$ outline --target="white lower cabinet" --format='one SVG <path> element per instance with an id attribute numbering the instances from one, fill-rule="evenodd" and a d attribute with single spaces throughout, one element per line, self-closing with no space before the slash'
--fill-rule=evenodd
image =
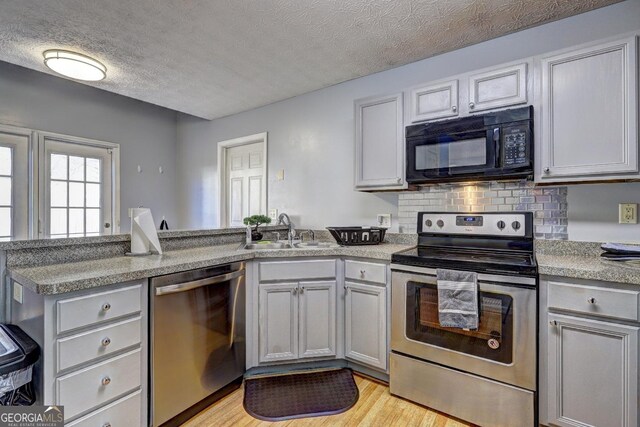
<path id="1" fill-rule="evenodd" d="M 260 362 L 267 362 L 289 360 L 294 360 L 298 358 L 298 304 L 297 295 L 298 283 L 276 283 L 272 284 L 259 284 L 259 338 Z"/>
<path id="2" fill-rule="evenodd" d="M 637 286 L 606 282 L 543 276 L 540 281 L 541 322 L 540 327 L 540 422 L 545 425 L 564 427 L 638 427 L 639 413 L 638 365 L 640 328 L 636 313 L 640 305 Z"/>
<path id="3" fill-rule="evenodd" d="M 345 357 L 364 364 L 383 370 L 387 369 L 387 293 L 385 286 L 350 282 L 345 282 Z"/>
<path id="4" fill-rule="evenodd" d="M 584 426 L 613 427 L 628 427 L 637 426 L 638 398 L 638 327 L 556 314 L 549 314 L 550 329 L 548 343 L 548 410 L 549 422 L 555 425 L 566 427 Z"/>
<path id="5" fill-rule="evenodd" d="M 106 286 L 98 292 L 94 289 L 44 296 L 25 290 L 22 304 L 12 300 L 11 320 L 36 339 L 44 356 L 40 363 L 40 375 L 35 379 L 41 392 L 37 404 L 64 406 L 65 424 L 75 426 L 104 426 L 113 425 L 142 426 L 147 424 L 147 308 L 147 281 L 138 281 Z"/>
<path id="6" fill-rule="evenodd" d="M 336 356 L 336 280 L 306 281 L 282 283 L 260 283 L 259 288 L 259 363 L 293 360 L 304 358 Z"/>

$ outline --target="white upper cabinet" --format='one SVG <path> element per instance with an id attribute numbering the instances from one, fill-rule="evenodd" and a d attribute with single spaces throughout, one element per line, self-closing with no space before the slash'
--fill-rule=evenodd
<path id="1" fill-rule="evenodd" d="M 637 39 L 634 37 L 544 56 L 539 59 L 541 102 L 539 109 L 537 181 L 548 182 L 617 179 L 638 175 Z"/>
<path id="2" fill-rule="evenodd" d="M 453 117 L 458 116 L 458 79 L 446 81 L 445 82 L 435 83 L 413 89 L 410 93 L 410 118 L 411 123 L 435 119 Z"/>
<path id="3" fill-rule="evenodd" d="M 487 110 L 501 108 L 513 105 L 526 104 L 528 100 L 527 93 L 527 64 L 526 62 L 472 74 L 468 78 L 468 110 L 470 113 Z"/>
<path id="4" fill-rule="evenodd" d="M 404 173 L 404 146 L 403 99 L 402 93 L 392 95 L 355 100 L 355 158 L 355 188 L 362 190 L 389 190 L 406 188 Z"/>

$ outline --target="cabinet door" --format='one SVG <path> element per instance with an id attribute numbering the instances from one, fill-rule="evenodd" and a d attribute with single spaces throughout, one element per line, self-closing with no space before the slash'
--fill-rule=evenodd
<path id="1" fill-rule="evenodd" d="M 299 358 L 330 356 L 335 356 L 336 352 L 336 281 L 320 281 L 316 282 L 300 282 L 299 291 L 300 316 L 299 321 L 300 331 Z"/>
<path id="2" fill-rule="evenodd" d="M 345 313 L 345 356 L 350 359 L 375 368 L 387 370 L 387 330 L 386 307 L 386 288 L 382 286 L 370 285 L 350 282 L 346 282 Z"/>
<path id="3" fill-rule="evenodd" d="M 636 427 L 638 419 L 638 332 L 640 328 L 624 325 L 555 314 L 549 314 L 550 328 L 548 338 L 548 415 L 550 423 L 564 427 L 589 426 Z"/>
<path id="4" fill-rule="evenodd" d="M 539 179 L 545 181 L 582 178 L 603 179 L 608 175 L 623 174 L 638 174 L 637 144 L 637 88 L 636 37 L 623 40 L 542 58 L 541 63 L 542 80 L 541 131 L 541 149 Z"/>
<path id="5" fill-rule="evenodd" d="M 399 189 L 404 187 L 404 153 L 403 108 L 402 93 L 387 96 L 363 99 L 355 102 L 356 148 L 356 161 L 355 168 L 356 172 L 355 183 L 356 188 L 368 190 L 379 189 Z"/>
<path id="6" fill-rule="evenodd" d="M 469 77 L 469 102 L 468 107 L 470 112 L 480 111 L 527 103 L 527 62 L 515 65 L 474 74 Z"/>
<path id="7" fill-rule="evenodd" d="M 411 104 L 410 119 L 412 123 L 427 120 L 458 116 L 458 79 L 445 82 L 437 83 L 414 89 L 410 92 L 410 100 Z"/>
<path id="8" fill-rule="evenodd" d="M 259 336 L 260 362 L 287 360 L 293 360 L 298 358 L 298 300 L 297 295 L 298 283 L 279 283 L 275 284 L 259 284 Z"/>

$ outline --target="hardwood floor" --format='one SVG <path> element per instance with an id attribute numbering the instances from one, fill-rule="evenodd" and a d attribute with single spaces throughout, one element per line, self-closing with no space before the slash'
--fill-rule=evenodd
<path id="1" fill-rule="evenodd" d="M 331 426 L 410 426 L 433 427 L 467 427 L 472 425 L 453 419 L 449 418 L 444 415 L 396 397 L 391 395 L 387 386 L 355 374 L 355 379 L 359 389 L 360 396 L 356 405 L 347 412 L 333 416 L 298 419 L 274 423 L 257 420 L 246 413 L 242 405 L 243 397 L 243 388 L 239 389 L 211 406 L 187 422 L 182 426 L 189 427 L 231 426 L 240 427 L 271 426 L 275 427 L 288 426 L 320 426 L 324 427 Z"/>

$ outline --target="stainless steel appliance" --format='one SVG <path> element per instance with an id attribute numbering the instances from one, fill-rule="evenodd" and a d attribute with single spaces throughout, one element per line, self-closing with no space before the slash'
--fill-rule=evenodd
<path id="1" fill-rule="evenodd" d="M 529 106 L 521 108 L 487 113 L 456 119 L 409 126 L 406 129 L 406 179 L 408 183 L 417 184 L 452 181 L 472 180 L 520 179 L 533 177 L 533 107 Z"/>
<path id="2" fill-rule="evenodd" d="M 392 313 L 390 387 L 391 393 L 482 426 L 533 426 L 536 418 L 537 339 L 537 268 L 534 255 L 532 229 L 533 218 L 531 213 L 484 213 L 480 214 L 432 213 L 418 213 L 418 247 L 392 255 Z M 442 327 L 438 321 L 438 299 L 436 273 L 438 268 L 477 272 L 479 292 L 479 326 L 477 330 Z"/>
<path id="3" fill-rule="evenodd" d="M 151 363 L 151 424 L 155 426 L 170 422 L 166 425 L 179 425 L 203 408 L 232 389 L 233 385 L 239 386 L 245 371 L 246 346 L 245 339 L 245 263 L 235 263 L 222 266 L 189 271 L 152 278 L 150 293 L 151 329 L 150 333 Z"/>

